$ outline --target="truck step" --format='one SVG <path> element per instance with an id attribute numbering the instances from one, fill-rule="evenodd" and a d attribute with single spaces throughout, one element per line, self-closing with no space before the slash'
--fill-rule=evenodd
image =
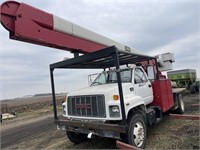
<path id="1" fill-rule="evenodd" d="M 154 125 L 160 122 L 161 121 L 163 116 L 162 117 L 162 113 L 160 107 L 155 106 L 151 106 L 151 107 L 147 109 L 147 122 L 149 126 Z"/>

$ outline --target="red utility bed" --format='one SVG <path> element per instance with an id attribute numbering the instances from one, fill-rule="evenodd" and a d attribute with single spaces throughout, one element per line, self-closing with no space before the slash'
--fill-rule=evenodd
<path id="1" fill-rule="evenodd" d="M 152 105 L 160 106 L 162 110 L 162 112 L 165 112 L 174 106 L 174 102 L 173 95 L 172 91 L 171 80 L 167 79 L 156 79 L 156 81 L 155 79 L 153 83 L 152 86 L 153 84 L 153 89 L 154 99 Z"/>

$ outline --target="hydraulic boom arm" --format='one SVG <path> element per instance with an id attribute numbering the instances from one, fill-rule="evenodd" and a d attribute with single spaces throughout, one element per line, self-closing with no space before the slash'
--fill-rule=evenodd
<path id="1" fill-rule="evenodd" d="M 83 54 L 92 52 L 100 50 L 114 45 L 118 50 L 130 52 L 139 55 L 143 55 L 148 56 L 142 52 L 119 43 L 99 34 L 96 33 L 77 25 L 52 14 L 43 11 L 33 7 L 24 3 L 20 3 L 15 1 L 7 1 L 2 3 L 0 7 L 1 8 L 0 15 L 0 20 L 2 25 L 9 31 L 10 39 L 12 39 L 45 46 L 73 52 L 74 53 L 83 53 Z M 169 69 L 172 69 L 173 55 L 169 54 L 165 55 L 166 56 L 162 55 L 158 56 L 158 63 L 160 64 L 159 68 L 161 71 L 165 71 Z M 155 66 L 155 63 L 146 61 L 143 66 L 151 64 Z"/>
<path id="2" fill-rule="evenodd" d="M 28 5 L 24 3 L 20 3 L 15 1 L 7 1 L 1 4 L 1 22 L 4 27 L 9 31 L 10 35 L 10 39 L 12 39 L 26 42 L 45 46 L 52 47 L 73 52 L 76 51 L 83 53 L 86 53 L 94 51 L 99 50 L 106 47 L 105 45 L 97 43 L 78 37 L 76 37 L 72 35 L 60 32 L 62 30 L 62 26 L 61 25 L 59 30 L 59 25 L 55 24 L 55 20 L 54 19 L 59 17 L 55 17 L 51 14 L 38 9 Z M 63 28 L 65 27 L 63 24 Z M 56 30 L 57 27 L 57 32 Z"/>
<path id="3" fill-rule="evenodd" d="M 120 50 L 137 53 L 138 54 L 144 54 L 143 52 L 133 49 L 112 40 L 108 38 L 88 30 L 75 24 L 61 18 L 52 14 L 48 13 L 33 7 L 24 3 L 20 3 L 15 1 L 7 1 L 1 4 L 1 9 L 0 16 L 2 25 L 9 31 L 10 35 L 10 39 L 12 39 L 26 42 L 45 46 L 52 47 L 73 52 L 87 53 L 96 51 L 114 45 Z"/>

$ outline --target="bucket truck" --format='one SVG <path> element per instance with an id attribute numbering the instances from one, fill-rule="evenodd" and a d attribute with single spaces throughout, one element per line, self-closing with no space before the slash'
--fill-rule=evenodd
<path id="1" fill-rule="evenodd" d="M 183 89 L 172 89 L 170 80 L 165 78 L 161 71 L 172 69 L 172 62 L 174 62 L 173 54 L 169 53 L 155 56 L 148 56 L 142 52 L 119 43 L 54 15 L 43 11 L 26 4 L 13 1 L 7 1 L 1 4 L 1 24 L 9 31 L 10 39 L 12 39 L 59 49 L 74 52 L 74 58 L 61 61 L 50 65 L 50 72 L 55 124 L 61 129 L 65 131 L 70 141 L 74 143 L 79 143 L 93 136 L 99 136 L 111 138 L 120 139 L 138 148 L 144 148 L 147 136 L 147 128 L 160 122 L 163 118 L 162 114 L 172 109 L 177 111 L 177 113 L 184 113 L 184 104 L 182 96 Z M 68 93 L 65 101 L 62 105 L 62 116 L 57 116 L 57 111 L 54 80 L 54 75 L 53 73 L 55 69 L 102 69 L 102 71 L 91 84 L 89 87 Z M 79 53 L 83 54 L 80 57 Z"/>

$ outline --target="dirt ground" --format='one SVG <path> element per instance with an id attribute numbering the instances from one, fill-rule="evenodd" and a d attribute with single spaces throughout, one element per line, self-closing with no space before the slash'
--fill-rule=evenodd
<path id="1" fill-rule="evenodd" d="M 115 143 L 116 141 L 112 139 L 103 138 L 95 137 L 81 144 L 75 145 L 68 140 L 64 132 L 56 129 L 56 125 L 54 125 L 54 121 L 52 111 L 52 106 L 48 105 L 36 110 L 32 109 L 17 114 L 17 118 L 10 120 L 3 121 L 1 125 L 1 149 L 116 149 Z M 168 115 L 165 115 L 161 123 L 160 123 L 155 126 L 148 129 L 148 135 L 147 140 L 146 149 L 199 149 L 200 145 L 200 122 L 195 120 L 188 120 L 176 119 L 172 118 Z M 185 114 L 189 114 L 196 115 L 200 116 L 200 112 L 199 107 L 192 107 L 191 104 L 200 104 L 200 99 L 199 94 L 195 94 L 191 95 L 185 95 L 184 99 L 186 106 L 186 110 Z"/>

